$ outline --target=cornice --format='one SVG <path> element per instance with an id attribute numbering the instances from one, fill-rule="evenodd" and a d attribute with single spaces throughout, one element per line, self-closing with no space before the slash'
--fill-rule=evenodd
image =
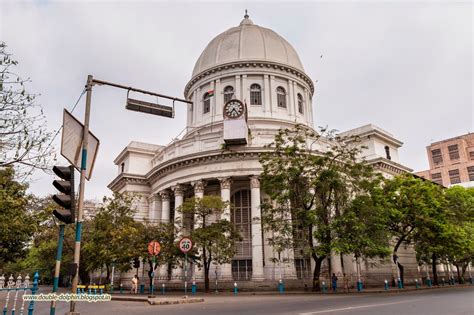
<path id="1" fill-rule="evenodd" d="M 267 61 L 250 61 L 242 60 L 218 65 L 203 71 L 192 77 L 185 87 L 184 92 L 185 99 L 186 98 L 191 87 L 200 80 L 212 74 L 226 70 L 230 69 L 241 68 L 271 68 L 291 73 L 300 78 L 308 84 L 312 95 L 314 94 L 314 85 L 310 77 L 300 70 L 296 68 L 283 64 L 275 62 Z"/>
<path id="2" fill-rule="evenodd" d="M 371 160 L 367 160 L 368 165 L 369 164 L 374 165 L 375 168 L 384 170 L 388 171 L 393 174 L 396 174 L 411 173 L 413 170 L 409 168 L 398 163 L 392 161 L 385 158 L 380 157 Z"/>

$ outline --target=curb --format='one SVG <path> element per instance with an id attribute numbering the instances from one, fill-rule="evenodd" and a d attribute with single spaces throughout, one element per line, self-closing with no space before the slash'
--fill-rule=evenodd
<path id="1" fill-rule="evenodd" d="M 169 299 L 163 300 L 163 298 L 149 298 L 147 302 L 151 305 L 165 305 L 178 304 L 182 304 L 195 303 L 204 302 L 204 298 L 189 298 L 173 299 Z"/>

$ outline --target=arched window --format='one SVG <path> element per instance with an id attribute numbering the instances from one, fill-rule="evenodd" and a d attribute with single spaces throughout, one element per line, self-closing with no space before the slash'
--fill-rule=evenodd
<path id="1" fill-rule="evenodd" d="M 384 149 L 385 149 L 386 157 L 388 160 L 391 160 L 390 150 L 389 146 L 385 146 Z"/>
<path id="2" fill-rule="evenodd" d="M 304 113 L 303 106 L 303 98 L 301 94 L 299 93 L 297 94 L 298 110 L 300 114 L 303 114 Z"/>
<path id="3" fill-rule="evenodd" d="M 204 114 L 210 112 L 210 106 L 211 98 L 209 94 L 209 93 L 206 92 L 203 97 L 203 112 Z"/>
<path id="4" fill-rule="evenodd" d="M 277 101 L 278 107 L 285 108 L 287 107 L 286 102 L 286 93 L 284 88 L 280 86 L 281 87 L 277 87 L 276 93 L 277 91 Z"/>
<path id="5" fill-rule="evenodd" d="M 226 103 L 233 98 L 234 92 L 234 88 L 231 86 L 226 86 L 224 89 L 224 104 Z"/>
<path id="6" fill-rule="evenodd" d="M 251 198 L 249 190 L 240 190 L 233 194 L 231 198 L 232 211 L 231 220 L 243 240 L 235 243 L 236 253 L 232 261 L 232 273 L 234 280 L 250 280 L 252 273 L 252 254 L 251 217 Z"/>
<path id="7" fill-rule="evenodd" d="M 250 104 L 253 105 L 260 105 L 262 104 L 261 89 L 260 85 L 256 84 L 252 84 L 250 87 Z"/>

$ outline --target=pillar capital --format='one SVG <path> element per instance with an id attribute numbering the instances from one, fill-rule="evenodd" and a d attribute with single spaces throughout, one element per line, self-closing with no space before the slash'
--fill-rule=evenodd
<path id="1" fill-rule="evenodd" d="M 259 176 L 258 176 L 255 175 L 250 177 L 250 185 L 251 189 L 258 188 L 260 188 L 260 181 Z"/>
<path id="2" fill-rule="evenodd" d="M 184 185 L 180 184 L 178 184 L 172 187 L 172 189 L 173 191 L 175 196 L 184 196 L 184 190 L 185 192 Z"/>
<path id="3" fill-rule="evenodd" d="M 170 199 L 170 192 L 167 188 L 166 190 L 163 190 L 159 192 L 160 198 L 161 196 L 162 201 L 169 201 Z"/>
<path id="4" fill-rule="evenodd" d="M 192 183 L 192 186 L 193 184 L 195 195 L 196 193 L 200 194 L 204 194 L 204 190 L 206 185 L 206 182 L 203 180 L 199 180 Z"/>
<path id="5" fill-rule="evenodd" d="M 232 182 L 232 178 L 230 177 L 220 177 L 218 179 L 220 183 L 220 189 L 222 190 L 226 189 L 230 190 Z"/>

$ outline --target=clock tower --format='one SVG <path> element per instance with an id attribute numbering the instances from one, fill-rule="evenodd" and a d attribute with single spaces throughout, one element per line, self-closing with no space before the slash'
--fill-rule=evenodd
<path id="1" fill-rule="evenodd" d="M 246 105 L 239 100 L 235 99 L 231 99 L 224 105 L 223 110 L 224 123 L 223 124 L 223 140 L 226 145 L 243 145 L 247 144 L 248 136 L 247 113 L 247 109 Z"/>

